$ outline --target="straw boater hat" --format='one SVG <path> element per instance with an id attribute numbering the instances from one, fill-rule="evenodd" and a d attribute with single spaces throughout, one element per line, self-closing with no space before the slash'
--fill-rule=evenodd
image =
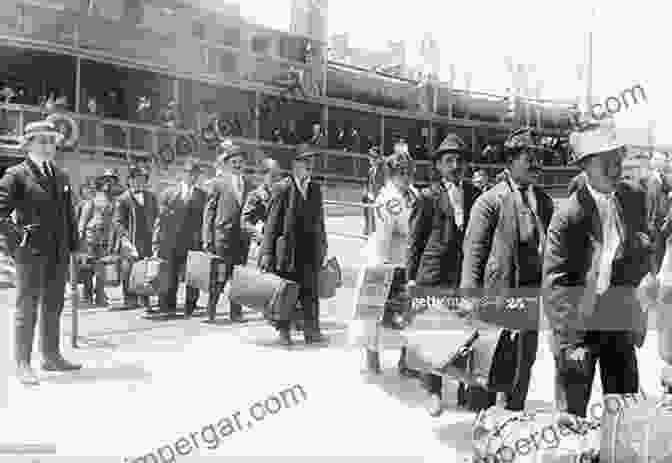
<path id="1" fill-rule="evenodd" d="M 625 148 L 626 145 L 618 141 L 616 132 L 613 126 L 599 123 L 592 123 L 583 130 L 574 132 L 570 136 L 570 143 L 573 152 L 569 164 L 576 164 L 592 156 L 608 153 Z"/>
<path id="2" fill-rule="evenodd" d="M 58 143 L 63 140 L 64 136 L 56 127 L 52 122 L 44 120 L 27 123 L 24 129 L 24 134 L 21 138 L 22 145 L 24 146 L 30 142 L 35 137 L 41 135 L 52 136 L 56 137 L 56 142 Z"/>

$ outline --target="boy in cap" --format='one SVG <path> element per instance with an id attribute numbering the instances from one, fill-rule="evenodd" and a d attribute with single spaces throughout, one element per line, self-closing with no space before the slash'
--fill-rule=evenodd
<path id="1" fill-rule="evenodd" d="M 64 304 L 65 282 L 70 253 L 78 251 L 77 227 L 73 202 L 73 194 L 67 174 L 53 163 L 57 147 L 63 136 L 51 122 L 39 121 L 26 124 L 22 145 L 28 153 L 24 161 L 7 169 L 0 180 L 0 217 L 7 220 L 14 211 L 22 237 L 15 243 L 13 237 L 7 236 L 12 242 L 10 247 L 16 266 L 16 301 L 14 347 L 17 377 L 23 385 L 37 385 L 39 381 L 31 367 L 32 348 L 38 308 L 40 312 L 40 347 L 42 355 L 42 368 L 47 371 L 65 371 L 81 369 L 81 365 L 69 362 L 63 358 L 60 348 L 60 319 Z"/>
<path id="2" fill-rule="evenodd" d="M 169 285 L 159 297 L 159 312 L 163 315 L 174 316 L 177 311 L 177 293 L 179 282 L 179 275 L 185 271 L 188 251 L 192 250 L 197 251 L 202 249 L 201 241 L 202 235 L 203 214 L 208 195 L 196 185 L 202 173 L 202 169 L 195 159 L 186 159 L 183 166 L 181 180 L 177 185 L 166 189 L 159 199 L 159 213 L 154 225 L 152 242 L 153 254 L 167 261 Z M 199 289 L 187 286 L 184 312 L 187 317 L 192 315 L 195 310 L 199 295 Z"/>
<path id="3" fill-rule="evenodd" d="M 292 176 L 282 180 L 274 185 L 269 214 L 264 229 L 264 237 L 260 252 L 260 268 L 265 271 L 275 272 L 282 277 L 297 282 L 300 288 L 299 298 L 304 314 L 304 337 L 307 345 L 323 341 L 319 324 L 318 273 L 326 257 L 327 245 L 322 194 L 319 184 L 312 181 L 316 153 L 306 145 L 299 145 L 292 166 Z M 288 346 L 292 344 L 290 333 L 290 320 L 281 320 L 276 326 L 279 332 L 281 345 Z"/>
<path id="4" fill-rule="evenodd" d="M 651 241 L 647 233 L 645 193 L 638 188 L 621 180 L 625 145 L 618 143 L 613 128 L 596 123 L 572 134 L 570 140 L 574 153 L 573 163 L 579 165 L 585 173 L 585 180 L 554 215 L 549 228 L 543 266 L 543 304 L 552 332 L 552 344 L 556 367 L 556 405 L 560 411 L 585 417 L 598 358 L 604 394 L 636 393 L 640 389 L 635 347 L 641 347 L 645 338 L 646 320 L 635 292 L 641 280 L 651 269 Z"/>

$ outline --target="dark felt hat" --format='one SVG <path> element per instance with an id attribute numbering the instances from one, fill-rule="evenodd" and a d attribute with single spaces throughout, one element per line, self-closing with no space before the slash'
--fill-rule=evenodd
<path id="1" fill-rule="evenodd" d="M 142 176 L 146 177 L 148 179 L 150 176 L 148 169 L 142 166 L 134 165 L 130 167 L 129 168 L 128 178 L 134 178 Z"/>
<path id="2" fill-rule="evenodd" d="M 454 134 L 448 134 L 444 139 L 440 145 L 434 152 L 432 155 L 433 161 L 438 161 L 444 153 L 454 153 L 459 154 L 462 160 L 468 152 L 467 146 L 464 142 L 458 135 Z"/>

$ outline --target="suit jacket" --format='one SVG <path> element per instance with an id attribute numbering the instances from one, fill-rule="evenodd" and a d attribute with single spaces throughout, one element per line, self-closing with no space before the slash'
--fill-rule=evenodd
<path id="1" fill-rule="evenodd" d="M 527 264 L 525 260 L 520 258 L 519 252 L 522 233 L 526 233 L 521 226 L 521 207 L 526 207 L 519 203 L 520 196 L 514 191 L 506 178 L 492 188 L 478 197 L 472 209 L 463 244 L 463 259 L 460 288 L 465 289 L 491 289 L 504 290 L 519 287 L 521 271 Z M 533 190 L 536 199 L 539 218 L 543 227 L 547 229 L 553 213 L 553 200 L 539 187 L 534 185 Z"/>
<path id="2" fill-rule="evenodd" d="M 321 188 L 313 182 L 308 183 L 307 198 L 304 200 L 293 178 L 289 177 L 276 183 L 273 187 L 270 209 L 264 229 L 264 239 L 260 251 L 260 257 L 270 256 L 274 267 L 278 273 L 286 275 L 295 275 L 297 279 L 301 280 L 309 276 L 303 274 L 303 268 L 297 268 L 295 264 L 297 260 L 314 262 L 315 268 L 319 267 L 326 253 L 327 245 Z M 315 211 L 312 230 L 302 230 L 316 237 L 316 243 L 297 242 L 297 231 L 296 221 L 299 208 L 309 208 L 303 210 Z"/>
<path id="3" fill-rule="evenodd" d="M 131 190 L 127 190 L 117 198 L 114 216 L 114 220 L 115 228 L 118 234 L 118 238 L 126 237 L 134 244 L 141 258 L 151 256 L 153 227 L 159 212 L 158 199 L 152 192 L 146 191 L 142 191 L 143 199 L 143 205 L 139 204 Z M 118 248 L 120 244 L 119 240 L 117 239 L 114 246 Z M 147 225 L 142 230 L 139 225 L 143 223 Z"/>
<path id="4" fill-rule="evenodd" d="M 241 220 L 242 208 L 252 187 L 251 182 L 245 177 L 244 182 L 244 188 L 240 199 L 234 188 L 231 175 L 216 178 L 212 185 L 212 190 L 205 208 L 203 218 L 203 235 L 202 240 L 205 247 L 220 256 L 228 260 L 233 264 L 243 264 L 247 262 L 247 255 L 249 251 L 250 237 L 248 231 L 241 226 Z"/>
<path id="5" fill-rule="evenodd" d="M 265 184 L 263 182 L 247 196 L 242 212 L 242 225 L 251 233 L 256 229 L 260 223 L 265 223 L 268 214 L 272 192 L 271 188 Z"/>
<path id="6" fill-rule="evenodd" d="M 189 202 L 185 202 L 181 195 L 180 184 L 168 188 L 163 192 L 159 200 L 159 213 L 154 225 L 153 240 L 153 251 L 158 251 L 160 257 L 166 258 L 173 253 L 180 255 L 186 255 L 188 250 L 198 250 L 202 249 L 201 245 L 203 214 L 207 199 L 207 194 L 201 189 L 195 186 Z"/>
<path id="7" fill-rule="evenodd" d="M 599 263 L 599 253 L 603 244 L 602 225 L 596 205 L 585 184 L 575 192 L 564 206 L 555 213 L 549 227 L 543 267 L 544 308 L 554 334 L 554 347 L 557 353 L 562 348 L 580 344 L 585 340 L 586 325 L 576 325 L 577 320 L 587 323 L 600 314 L 584 311 L 592 308 L 582 304 L 586 296 L 594 298 L 596 282 L 596 267 Z M 616 194 L 624 229 L 623 256 L 613 262 L 610 288 L 605 294 L 617 289 L 619 298 L 617 319 L 634 319 L 640 315 L 641 309 L 634 292 L 643 277 L 650 270 L 649 259 L 652 248 L 645 235 L 647 230 L 645 200 L 645 192 L 624 182 L 619 184 Z M 643 333 L 632 330 L 630 339 L 635 345 L 643 343 Z"/>
<path id="8" fill-rule="evenodd" d="M 410 228 L 408 249 L 407 274 L 409 280 L 416 280 L 419 285 L 437 285 L 442 284 L 455 286 L 459 285 L 462 256 L 462 243 L 464 236 L 464 232 L 458 228 L 455 222 L 455 214 L 446 186 L 442 182 L 433 185 L 424 191 L 414 205 L 410 220 Z M 466 229 L 472 206 L 481 191 L 470 182 L 462 182 L 464 194 L 464 229 Z"/>
<path id="9" fill-rule="evenodd" d="M 52 181 L 42 173 L 39 167 L 27 157 L 23 162 L 8 168 L 0 181 L 0 218 L 8 219 L 12 212 L 16 212 L 16 225 L 20 228 L 30 225 L 36 225 L 35 229 L 28 233 L 26 245 L 34 255 L 54 256 L 60 259 L 67 259 L 69 253 L 78 250 L 77 227 L 72 189 L 67 174 L 61 169 L 54 165 L 54 176 Z M 17 243 L 14 239 L 22 237 L 7 237 L 9 250 L 13 252 Z"/>

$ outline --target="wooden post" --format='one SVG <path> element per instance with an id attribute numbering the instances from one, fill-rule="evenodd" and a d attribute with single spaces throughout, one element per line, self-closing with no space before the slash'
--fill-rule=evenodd
<path id="1" fill-rule="evenodd" d="M 79 308 L 78 267 L 78 263 L 76 254 L 71 254 L 70 259 L 70 276 L 71 296 L 72 318 L 71 341 L 72 348 L 78 348 L 77 340 L 78 332 L 78 312 Z"/>

